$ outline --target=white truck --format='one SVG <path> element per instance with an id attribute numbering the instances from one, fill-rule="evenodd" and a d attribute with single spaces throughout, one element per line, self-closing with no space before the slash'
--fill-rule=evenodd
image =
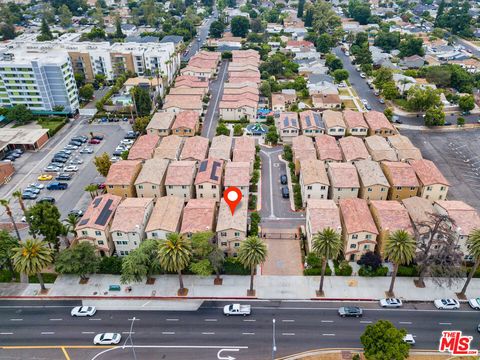
<path id="1" fill-rule="evenodd" d="M 229 305 L 225 305 L 223 311 L 224 315 L 228 316 L 233 315 L 241 315 L 246 316 L 251 314 L 251 307 L 250 305 L 230 304 Z"/>

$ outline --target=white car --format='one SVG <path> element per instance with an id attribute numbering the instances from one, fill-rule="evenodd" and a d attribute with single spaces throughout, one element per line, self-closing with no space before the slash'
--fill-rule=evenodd
<path id="1" fill-rule="evenodd" d="M 360 72 L 360 77 L 362 78 L 366 78 L 366 74 L 362 72 L 361 74 Z"/>
<path id="2" fill-rule="evenodd" d="M 469 299 L 468 302 L 471 308 L 478 310 L 480 310 L 480 298 L 472 298 L 474 299 Z"/>
<path id="3" fill-rule="evenodd" d="M 66 172 L 77 172 L 78 170 L 78 166 L 73 165 L 69 165 L 65 167 L 64 167 L 63 171 Z"/>
<path id="4" fill-rule="evenodd" d="M 134 142 L 134 140 L 130 139 L 124 139 L 119 143 L 127 145 L 132 145 Z"/>
<path id="5" fill-rule="evenodd" d="M 38 183 L 32 183 L 28 186 L 30 187 L 34 187 L 41 190 L 45 188 L 45 185 Z"/>
<path id="6" fill-rule="evenodd" d="M 410 344 L 410 345 L 414 345 L 415 344 L 415 340 L 412 334 L 406 334 L 404 338 L 403 339 L 404 342 Z"/>
<path id="7" fill-rule="evenodd" d="M 401 300 L 396 298 L 386 298 L 380 300 L 380 306 L 381 306 L 385 308 L 399 308 L 403 305 Z"/>
<path id="8" fill-rule="evenodd" d="M 337 85 L 339 86 L 337 87 L 341 88 L 345 88 L 347 86 L 345 82 L 343 81 Z"/>
<path id="9" fill-rule="evenodd" d="M 80 317 L 93 316 L 96 312 L 96 308 L 92 306 L 77 306 L 71 310 L 71 316 L 76 317 Z"/>
<path id="10" fill-rule="evenodd" d="M 448 298 L 446 299 L 438 299 L 434 300 L 434 304 L 437 309 L 447 310 L 458 309 L 460 308 L 460 305 L 458 301 L 454 299 Z"/>
<path id="11" fill-rule="evenodd" d="M 100 333 L 102 334 L 97 334 L 92 342 L 96 345 L 107 345 L 118 344 L 121 340 L 121 335 L 118 333 Z"/>
<path id="12" fill-rule="evenodd" d="M 368 104 L 368 101 L 365 99 L 361 99 L 362 104 L 365 104 L 363 105 Z"/>

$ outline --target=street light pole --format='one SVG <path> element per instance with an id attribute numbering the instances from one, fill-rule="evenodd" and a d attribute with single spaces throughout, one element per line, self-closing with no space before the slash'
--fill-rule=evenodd
<path id="1" fill-rule="evenodd" d="M 131 325 L 128 336 L 125 341 L 123 345 L 123 349 L 125 349 L 125 347 L 128 341 L 130 340 L 134 360 L 137 360 L 133 342 L 132 334 L 134 322 L 134 321 L 138 320 L 134 317 L 130 320 L 132 320 Z"/>
<path id="2" fill-rule="evenodd" d="M 275 358 L 275 354 L 277 349 L 276 346 L 275 328 L 275 322 L 276 324 L 275 317 L 272 321 L 273 331 L 272 348 L 272 360 L 276 359 Z"/>

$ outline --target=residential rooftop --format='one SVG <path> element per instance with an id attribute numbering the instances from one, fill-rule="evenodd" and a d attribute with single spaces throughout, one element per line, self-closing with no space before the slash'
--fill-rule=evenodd
<path id="1" fill-rule="evenodd" d="M 183 218 L 180 233 L 185 234 L 208 231 L 215 231 L 214 227 L 215 225 L 216 200 L 212 199 L 190 199 L 184 209 Z"/>
<path id="2" fill-rule="evenodd" d="M 337 143 L 336 139 L 332 136 L 324 134 L 322 134 L 315 137 L 315 144 L 317 151 L 319 160 L 325 160 L 342 161 L 343 159 L 341 150 Z"/>
<path id="3" fill-rule="evenodd" d="M 395 150 L 390 146 L 385 138 L 381 136 L 377 135 L 372 135 L 374 136 L 369 136 L 364 139 L 366 147 L 370 154 L 373 160 L 378 161 L 398 161 L 397 156 Z"/>
<path id="4" fill-rule="evenodd" d="M 378 185 L 382 186 L 389 187 L 390 185 L 382 170 L 380 165 L 378 162 L 370 160 L 362 160 L 355 163 L 355 166 L 357 170 L 360 180 L 364 187 L 368 187 Z"/>
<path id="5" fill-rule="evenodd" d="M 167 196 L 158 198 L 147 225 L 145 231 L 149 232 L 157 230 L 161 230 L 171 232 L 178 232 L 180 227 L 180 223 L 184 206 L 184 199 L 179 197 L 171 196 Z"/>
<path id="6" fill-rule="evenodd" d="M 414 235 L 413 227 L 407 210 L 401 203 L 396 201 L 376 200 L 370 200 L 370 207 L 376 210 L 378 222 L 377 225 L 380 231 L 383 230 L 388 231 L 392 233 L 398 230 L 403 230 L 407 231 L 410 235 Z"/>
<path id="7" fill-rule="evenodd" d="M 349 163 L 328 163 L 328 171 L 330 183 L 331 186 L 337 188 L 359 188 L 360 185 L 357 172 L 355 166 Z"/>
<path id="8" fill-rule="evenodd" d="M 170 161 L 167 159 L 156 158 L 152 158 L 145 161 L 140 172 L 135 181 L 135 185 L 140 184 L 146 183 L 157 184 L 161 184 L 165 176 Z"/>
<path id="9" fill-rule="evenodd" d="M 342 113 L 338 111 L 329 110 L 325 110 L 322 114 L 322 118 L 326 127 L 329 128 L 337 127 L 341 127 L 345 128 L 345 122 L 344 122 Z"/>
<path id="10" fill-rule="evenodd" d="M 180 155 L 180 160 L 190 160 L 201 161 L 205 159 L 207 155 L 209 144 L 209 139 L 201 136 L 192 136 L 194 137 L 189 137 L 185 139 L 181 154 Z"/>
<path id="11" fill-rule="evenodd" d="M 432 161 L 424 159 L 420 160 L 413 160 L 408 162 L 413 168 L 421 184 L 425 186 L 440 184 L 447 186 L 451 185 L 450 184 L 437 167 Z"/>
<path id="12" fill-rule="evenodd" d="M 343 159 L 348 162 L 356 160 L 365 160 L 370 158 L 370 155 L 361 138 L 352 136 L 340 138 L 338 142 L 343 155 Z"/>
<path id="13" fill-rule="evenodd" d="M 147 135 L 143 135 L 138 138 L 130 149 L 128 155 L 128 160 L 146 160 L 152 158 L 156 147 L 159 142 L 160 138 L 157 134 L 148 134 Z"/>
<path id="14" fill-rule="evenodd" d="M 419 185 L 415 172 L 412 166 L 406 163 L 400 162 L 393 162 L 383 161 L 382 166 L 386 169 L 388 169 L 388 172 L 385 172 L 386 176 L 389 180 L 391 186 L 400 187 L 418 187 Z"/>
<path id="15" fill-rule="evenodd" d="M 152 198 L 125 198 L 120 204 L 117 208 L 109 231 L 117 231 L 126 233 L 129 232 L 139 232 L 140 228 L 136 226 L 143 223 L 145 217 L 145 213 L 150 205 L 154 202 Z"/>
<path id="16" fill-rule="evenodd" d="M 368 124 L 366 122 L 364 118 L 363 113 L 347 109 L 347 110 L 343 111 L 343 117 L 345 124 L 349 129 L 362 127 L 363 128 L 368 128 Z"/>
<path id="17" fill-rule="evenodd" d="M 138 160 L 121 160 L 111 165 L 105 181 L 105 186 L 114 185 L 126 185 L 133 184 L 136 178 L 137 174 L 137 170 L 142 161 Z"/>
<path id="18" fill-rule="evenodd" d="M 378 231 L 374 221 L 367 204 L 367 201 L 363 199 L 352 198 L 350 199 L 340 199 L 339 206 L 343 221 L 344 229 L 347 234 L 351 234 L 361 232 L 367 232 L 378 235 Z"/>
<path id="19" fill-rule="evenodd" d="M 310 221 L 312 235 L 327 228 L 331 228 L 339 233 L 341 232 L 341 226 L 340 215 L 338 207 L 333 200 L 313 199 L 308 199 L 307 204 L 307 209 L 308 217 Z"/>
<path id="20" fill-rule="evenodd" d="M 248 187 L 250 182 L 250 162 L 227 162 L 225 167 L 224 184 L 225 187 L 233 186 L 237 186 Z"/>
<path id="21" fill-rule="evenodd" d="M 246 198 L 240 202 L 235 209 L 234 213 L 232 214 L 230 208 L 226 203 L 224 199 L 221 199 L 220 204 L 218 215 L 218 219 L 216 229 L 217 232 L 229 230 L 237 230 L 243 232 L 247 232 L 248 210 L 248 206 Z"/>
<path id="22" fill-rule="evenodd" d="M 193 185 L 196 169 L 196 161 L 175 161 L 170 164 L 168 168 L 167 173 L 165 180 L 165 185 L 180 186 L 188 186 Z"/>
<path id="23" fill-rule="evenodd" d="M 205 183 L 209 183 L 217 185 L 221 185 L 222 181 L 223 171 L 223 160 L 211 158 L 209 158 L 200 162 L 198 171 L 195 180 L 195 185 Z"/>
<path id="24" fill-rule="evenodd" d="M 103 231 L 105 231 L 109 225 L 112 218 L 116 210 L 122 199 L 122 197 L 110 194 L 107 193 L 96 197 L 92 200 L 84 214 L 77 224 L 76 229 L 78 231 L 87 228 L 91 228 Z"/>
<path id="25" fill-rule="evenodd" d="M 323 184 L 328 186 L 330 183 L 325 169 L 325 165 L 323 161 L 319 160 L 302 160 L 300 163 L 301 171 L 301 175 L 303 179 L 303 185 L 309 185 L 318 183 Z"/>

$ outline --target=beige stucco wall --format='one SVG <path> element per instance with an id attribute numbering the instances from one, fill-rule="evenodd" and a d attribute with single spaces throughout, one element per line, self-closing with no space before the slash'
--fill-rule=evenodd
<path id="1" fill-rule="evenodd" d="M 154 198 L 161 197 L 165 196 L 165 188 L 163 182 L 160 184 L 145 183 L 137 184 L 135 185 L 137 196 L 137 197 Z"/>
<path id="2" fill-rule="evenodd" d="M 448 186 L 441 184 L 434 184 L 436 185 L 425 186 L 421 186 L 419 189 L 418 194 L 420 197 L 434 201 L 435 200 L 444 200 L 446 199 L 449 188 Z"/>
<path id="3" fill-rule="evenodd" d="M 380 185 L 373 185 L 375 186 L 371 186 L 367 187 L 361 186 L 359 193 L 359 198 L 361 198 L 367 200 L 387 200 L 388 196 L 389 187 L 384 186 Z"/>
<path id="4" fill-rule="evenodd" d="M 195 185 L 196 193 L 196 197 L 199 199 L 213 199 L 217 201 L 217 202 L 220 201 L 221 195 L 221 185 L 216 185 L 208 183 L 202 183 L 204 184 L 199 184 Z"/>
<path id="5" fill-rule="evenodd" d="M 173 185 L 171 186 L 166 186 L 166 192 L 167 196 L 176 196 L 184 199 L 185 203 L 186 202 L 192 198 L 194 198 L 194 186 L 192 185 L 185 185 L 183 189 L 182 186 Z"/>
<path id="6" fill-rule="evenodd" d="M 370 251 L 374 251 L 375 249 L 377 235 L 367 232 L 361 232 L 350 234 L 348 234 L 344 231 L 343 237 L 345 246 L 344 251 L 346 261 L 351 259 L 351 255 L 355 255 L 353 261 L 358 261 L 365 252 Z M 351 245 L 355 245 L 354 249 Z M 370 239 L 367 238 L 370 237 Z"/>
<path id="7" fill-rule="evenodd" d="M 232 229 L 217 232 L 217 242 L 220 249 L 224 252 L 228 254 L 228 256 L 232 256 L 236 253 L 238 253 L 241 242 L 246 238 L 246 232 Z M 236 248 L 235 243 L 239 243 Z"/>
<path id="8" fill-rule="evenodd" d="M 331 199 L 338 203 L 340 199 L 357 198 L 359 192 L 359 188 L 336 188 L 332 186 L 330 186 L 329 191 L 329 199 Z"/>

